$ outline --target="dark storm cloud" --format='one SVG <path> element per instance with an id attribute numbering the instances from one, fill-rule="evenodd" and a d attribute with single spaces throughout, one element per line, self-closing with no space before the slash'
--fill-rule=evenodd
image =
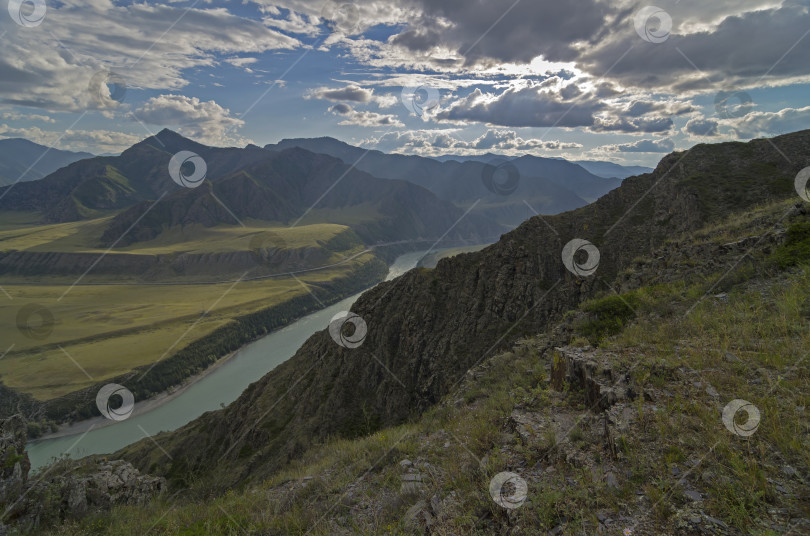
<path id="1" fill-rule="evenodd" d="M 485 99 L 481 91 L 477 89 L 469 96 L 456 102 L 448 109 L 437 114 L 437 118 L 441 120 L 488 123 L 502 126 L 519 127 L 580 127 L 594 125 L 594 113 L 603 109 L 605 105 L 595 100 L 580 99 L 570 102 L 559 100 L 552 94 L 538 91 L 537 88 L 508 89 L 493 100 Z"/>
<path id="2" fill-rule="evenodd" d="M 483 123 L 511 127 L 563 127 L 570 128 L 583 127 L 595 132 L 650 133 L 668 132 L 673 126 L 672 118 L 665 116 L 625 117 L 625 110 L 609 106 L 603 99 L 604 93 L 612 96 L 614 92 L 600 88 L 594 93 L 584 93 L 576 87 L 574 92 L 564 88 L 560 92 L 542 91 L 535 86 L 521 89 L 509 89 L 497 96 L 485 95 L 477 89 L 470 95 L 455 102 L 437 114 L 437 119 L 455 122 Z M 665 103 L 656 108 L 663 110 L 668 107 Z"/>
<path id="3" fill-rule="evenodd" d="M 609 29 L 605 21 L 616 17 L 617 9 L 597 0 L 583 0 L 578 2 L 493 0 L 473 3 L 469 0 L 415 0 L 409 3 L 421 10 L 422 16 L 407 30 L 392 41 L 414 51 L 423 51 L 440 44 L 446 44 L 466 57 L 468 63 L 485 58 L 503 62 L 528 62 L 540 55 L 555 61 L 568 61 L 576 59 L 578 55 L 575 45 L 579 43 L 597 43 Z M 440 21 L 451 21 L 451 27 L 443 27 Z"/>
<path id="4" fill-rule="evenodd" d="M 640 40 L 633 30 L 615 33 L 613 38 L 602 46 L 590 49 L 580 58 L 579 65 L 595 76 L 600 76 L 610 70 L 610 78 L 638 88 L 668 88 L 675 91 L 694 90 L 733 85 L 755 85 L 762 76 L 764 81 L 810 75 L 810 42 L 807 32 L 810 27 L 810 0 L 787 1 L 781 8 L 749 12 L 727 18 L 711 31 L 682 35 L 673 34 L 663 43 L 648 43 Z"/>

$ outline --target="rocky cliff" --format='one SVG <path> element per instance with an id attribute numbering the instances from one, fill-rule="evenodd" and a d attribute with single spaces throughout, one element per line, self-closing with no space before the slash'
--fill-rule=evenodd
<path id="1" fill-rule="evenodd" d="M 25 420 L 18 415 L 0 421 L 0 534 L 6 534 L 5 523 L 12 523 L 19 529 L 31 531 L 43 524 L 51 525 L 67 518 L 80 518 L 90 513 L 103 511 L 117 505 L 137 505 L 147 503 L 166 489 L 165 479 L 142 474 L 130 464 L 121 460 L 96 462 L 92 461 L 78 462 L 63 460 L 55 464 L 33 478 L 29 478 L 30 464 L 25 448 L 27 434 Z"/>

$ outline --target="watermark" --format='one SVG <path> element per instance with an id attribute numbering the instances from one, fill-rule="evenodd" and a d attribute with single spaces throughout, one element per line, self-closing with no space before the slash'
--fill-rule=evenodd
<path id="1" fill-rule="evenodd" d="M 634 24 L 637 34 L 644 40 L 651 43 L 661 43 L 667 40 L 671 34 L 672 26 L 672 20 L 670 15 L 662 9 L 654 6 L 647 6 L 638 11 L 634 17 Z"/>
<path id="2" fill-rule="evenodd" d="M 440 93 L 438 89 L 429 85 L 412 86 L 403 87 L 400 97 L 402 103 L 408 111 L 412 114 L 423 118 L 438 108 L 440 101 Z"/>
<path id="3" fill-rule="evenodd" d="M 106 419 L 116 421 L 124 421 L 130 417 L 134 409 L 134 405 L 135 401 L 134 396 L 127 388 L 118 384 L 111 383 L 104 386 L 99 390 L 96 399 L 96 404 L 100 412 Z M 113 407 L 111 400 L 113 396 L 120 397 L 121 401 L 120 405 Z"/>
<path id="4" fill-rule="evenodd" d="M 256 259 L 258 265 L 263 266 L 269 266 L 279 264 L 281 261 L 278 254 L 282 251 L 286 249 L 286 242 L 279 234 L 272 231 L 262 231 L 252 236 L 249 243 L 249 249 Z"/>
<path id="5" fill-rule="evenodd" d="M 810 167 L 806 167 L 799 172 L 796 177 L 794 183 L 796 191 L 801 198 L 805 201 L 810 202 L 810 191 L 808 191 L 808 182 L 810 182 Z"/>
<path id="6" fill-rule="evenodd" d="M 55 322 L 53 313 L 49 309 L 42 305 L 38 304 L 28 304 L 19 309 L 16 318 L 16 326 L 20 333 L 27 338 L 34 340 L 43 340 L 48 338 L 52 333 Z"/>
<path id="7" fill-rule="evenodd" d="M 343 2 L 336 0 L 327 0 L 321 11 L 321 17 L 332 30 L 346 34 L 352 33 L 358 28 L 360 19 L 360 14 L 359 10 L 355 4 L 351 2 Z"/>
<path id="8" fill-rule="evenodd" d="M 581 277 L 588 277 L 594 274 L 598 268 L 600 261 L 600 253 L 597 247 L 588 241 L 581 239 L 573 239 L 566 244 L 562 252 L 562 260 L 566 268 L 575 275 Z M 580 257 L 583 252 L 587 256 L 583 261 Z"/>
<path id="9" fill-rule="evenodd" d="M 40 25 L 44 20 L 47 9 L 46 4 L 44 0 L 8 0 L 8 12 L 13 21 L 20 26 L 25 27 L 35 27 Z"/>
<path id="10" fill-rule="evenodd" d="M 516 509 L 522 506 L 526 501 L 528 494 L 528 484 L 520 475 L 510 472 L 502 472 L 494 476 L 490 483 L 489 488 L 490 494 L 493 500 L 500 506 L 507 509 Z"/>
<path id="11" fill-rule="evenodd" d="M 491 192 L 499 195 L 508 196 L 516 191 L 520 182 L 520 173 L 516 166 L 510 161 L 506 159 L 495 159 L 486 164 L 482 170 L 482 180 L 485 187 Z"/>
<path id="12" fill-rule="evenodd" d="M 717 93 L 715 98 L 714 105 L 717 115 L 723 119 L 735 119 L 743 117 L 749 113 L 754 107 L 754 103 L 752 98 L 748 93 L 738 90 L 725 90 Z"/>
<path id="13" fill-rule="evenodd" d="M 180 151 L 173 156 L 169 163 L 168 170 L 173 181 L 179 185 L 186 188 L 196 188 L 204 182 L 207 174 L 207 165 L 204 159 L 195 153 L 190 151 Z"/>
<path id="14" fill-rule="evenodd" d="M 339 345 L 343 347 L 352 349 L 361 346 L 365 340 L 368 330 L 366 323 L 358 314 L 346 311 L 342 311 L 333 316 L 329 323 L 328 331 L 333 340 Z"/>
<path id="15" fill-rule="evenodd" d="M 760 413 L 757 407 L 750 402 L 740 399 L 735 399 L 725 406 L 722 413 L 722 422 L 728 430 L 736 435 L 743 437 L 748 437 L 752 435 L 757 431 L 760 421 Z M 737 424 L 736 417 L 740 411 L 744 411 L 747 415 L 746 421 L 741 424 Z"/>
<path id="16" fill-rule="evenodd" d="M 123 102 L 126 95 L 127 87 L 126 83 L 123 77 L 116 73 L 106 70 L 102 70 L 97 72 L 92 76 L 88 85 L 88 90 L 93 100 L 100 106 L 106 108 L 112 108 L 116 107 Z"/>

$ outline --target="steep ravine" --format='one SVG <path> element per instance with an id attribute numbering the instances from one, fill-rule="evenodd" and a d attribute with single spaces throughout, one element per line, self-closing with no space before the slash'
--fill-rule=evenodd
<path id="1" fill-rule="evenodd" d="M 551 217 L 534 217 L 483 251 L 442 260 L 434 270 L 416 269 L 363 295 L 352 309 L 368 323 L 368 335 L 361 348 L 341 349 L 324 330 L 311 337 L 293 358 L 249 387 L 237 401 L 221 411 L 208 413 L 178 431 L 156 437 L 140 442 L 116 454 L 146 472 L 167 476 L 173 485 L 187 485 L 189 478 L 203 477 L 200 485 L 220 489 L 265 476 L 318 440 L 333 435 L 357 435 L 410 418 L 436 402 L 476 363 L 495 349 L 505 347 L 522 334 L 542 332 L 553 318 L 601 290 L 637 257 L 651 252 L 665 241 L 695 230 L 741 209 L 795 195 L 793 179 L 810 161 L 810 130 L 768 140 L 697 146 L 687 153 L 674 153 L 664 158 L 653 173 L 630 178 L 621 186 L 588 207 Z M 594 277 L 581 280 L 567 271 L 561 260 L 562 247 L 573 238 L 587 239 L 600 248 L 601 262 Z"/>

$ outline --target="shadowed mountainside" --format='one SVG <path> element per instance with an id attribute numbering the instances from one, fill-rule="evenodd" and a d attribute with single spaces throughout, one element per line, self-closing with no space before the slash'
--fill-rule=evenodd
<path id="1" fill-rule="evenodd" d="M 0 139 L 0 186 L 12 185 L 16 182 L 24 182 L 38 180 L 74 162 L 94 157 L 91 153 L 67 151 L 51 148 L 20 138 Z"/>

